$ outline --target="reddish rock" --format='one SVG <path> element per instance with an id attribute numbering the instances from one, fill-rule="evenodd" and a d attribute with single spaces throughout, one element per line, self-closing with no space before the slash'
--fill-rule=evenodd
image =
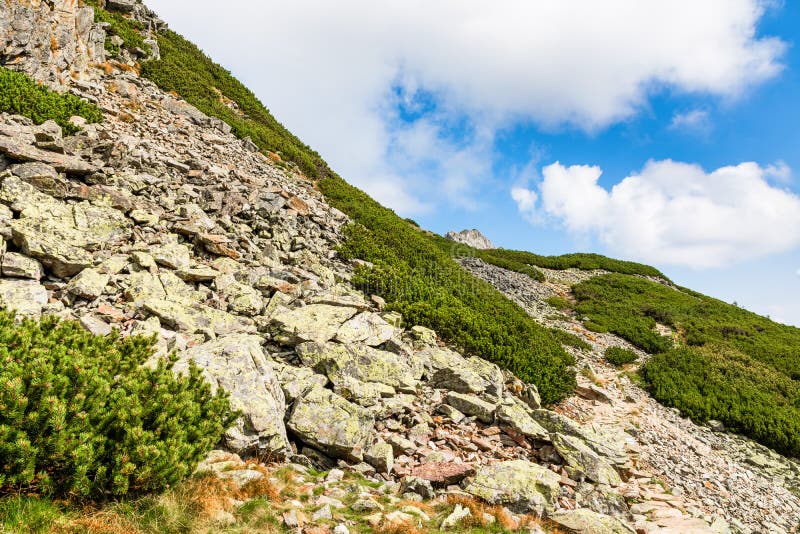
<path id="1" fill-rule="evenodd" d="M 468 464 L 452 462 L 432 462 L 415 467 L 411 472 L 411 475 L 428 481 L 435 486 L 445 486 L 457 484 L 466 477 L 474 474 L 474 468 Z"/>

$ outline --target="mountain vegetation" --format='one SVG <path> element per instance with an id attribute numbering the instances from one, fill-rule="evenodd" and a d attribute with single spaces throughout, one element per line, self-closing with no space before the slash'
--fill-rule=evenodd
<path id="1" fill-rule="evenodd" d="M 643 365 L 642 374 L 648 387 L 655 398 L 667 405 L 676 407 L 697 421 L 719 420 L 732 430 L 740 432 L 793 457 L 800 453 L 800 329 L 780 324 L 743 309 L 691 291 L 621 274 L 610 274 L 593 278 L 572 287 L 577 301 L 575 309 L 579 315 L 589 317 L 592 323 L 627 340 L 643 350 L 656 355 Z M 656 329 L 657 323 L 675 331 L 675 337 L 660 335 Z"/>
<path id="2" fill-rule="evenodd" d="M 162 360 L 153 367 L 141 366 L 153 353 L 152 340 L 139 337 L 120 338 L 115 334 L 104 338 L 92 335 L 77 323 L 46 318 L 39 322 L 27 319 L 19 322 L 13 313 L 0 311 L 0 490 L 0 494 L 31 492 L 68 499 L 97 500 L 164 489 L 191 474 L 197 463 L 219 440 L 223 432 L 235 419 L 223 391 L 212 394 L 199 369 L 192 366 L 187 376 L 177 376 L 170 371 L 174 360 Z"/>
<path id="3" fill-rule="evenodd" d="M 356 223 L 348 228 L 347 241 L 340 251 L 345 257 L 363 259 L 374 264 L 372 268 L 360 268 L 354 281 L 365 292 L 379 294 L 409 321 L 435 329 L 442 337 L 471 354 L 479 355 L 513 372 L 522 379 L 537 384 L 544 402 L 551 403 L 559 401 L 573 389 L 575 384 L 574 372 L 569 368 L 574 362 L 551 333 L 537 323 L 523 310 L 486 283 L 466 273 L 453 258 L 438 246 L 437 240 L 418 230 L 361 191 L 339 178 L 329 178 L 319 182 L 319 186 L 331 204 L 351 216 Z"/>
<path id="4" fill-rule="evenodd" d="M 103 117 L 102 112 L 93 104 L 86 102 L 71 94 L 61 94 L 51 90 L 44 86 L 37 83 L 24 74 L 0 67 L 0 112 L 20 115 L 30 118 L 34 123 L 39 124 L 52 119 L 60 126 L 65 134 L 75 133 L 80 129 L 68 120 L 73 116 L 81 116 L 91 123 L 102 121 Z"/>
<path id="5" fill-rule="evenodd" d="M 320 180 L 319 185 L 329 202 L 349 215 L 357 224 L 348 229 L 348 241 L 341 250 L 345 255 L 373 262 L 374 268 L 361 268 L 355 281 L 386 299 L 391 307 L 404 313 L 409 320 L 437 329 L 444 338 L 469 352 L 482 355 L 538 384 L 548 403 L 562 399 L 574 382 L 570 361 L 552 335 L 525 316 L 523 311 L 487 286 L 459 270 L 453 256 L 471 255 L 497 266 L 523 273 L 540 282 L 545 278 L 538 268 L 600 270 L 611 272 L 575 286 L 576 312 L 591 319 L 585 324 L 595 331 L 612 331 L 651 354 L 672 354 L 673 340 L 654 331 L 657 322 L 676 329 L 679 343 L 694 351 L 696 347 L 718 345 L 759 361 L 794 381 L 797 374 L 790 348 L 797 334 L 761 318 L 689 292 L 680 292 L 644 278 L 668 279 L 655 268 L 593 254 L 571 254 L 553 257 L 506 249 L 475 250 L 460 244 L 454 253 L 453 242 L 421 230 L 413 223 L 403 220 L 336 176 L 318 154 L 285 129 L 248 89 L 196 47 L 171 30 L 158 34 L 162 59 L 143 63 L 142 74 L 164 89 L 176 93 L 207 114 L 225 120 L 239 137 L 248 137 L 263 151 L 275 152 L 309 176 Z M 644 370 L 650 388 L 659 399 L 698 416 L 706 413 L 765 442 L 772 443 L 756 426 L 744 424 L 749 416 L 715 409 L 691 411 L 695 403 L 688 396 L 676 397 L 657 387 L 667 376 L 655 371 L 666 361 L 665 357 L 652 358 Z M 783 397 L 792 406 L 792 394 Z M 559 340 L 580 347 L 574 340 Z"/>

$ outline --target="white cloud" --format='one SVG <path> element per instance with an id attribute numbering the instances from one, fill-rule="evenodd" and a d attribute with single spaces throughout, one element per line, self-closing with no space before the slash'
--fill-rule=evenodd
<path id="1" fill-rule="evenodd" d="M 684 113 L 676 113 L 673 117 L 670 124 L 670 128 L 676 130 L 681 130 L 700 133 L 707 133 L 711 127 L 710 116 L 707 110 L 695 109 Z"/>
<path id="2" fill-rule="evenodd" d="M 230 0 L 221 9 L 218 0 L 146 0 L 162 17 L 239 76 L 297 136 L 317 149 L 339 173 L 401 212 L 410 212 L 440 200 L 430 193 L 445 191 L 447 200 L 475 207 L 475 182 L 492 178 L 483 171 L 458 177 L 470 164 L 491 159 L 491 132 L 510 121 L 532 121 L 546 127 L 569 125 L 593 131 L 633 115 L 646 104 L 650 94 L 666 88 L 677 93 L 702 93 L 725 99 L 734 98 L 751 87 L 778 74 L 785 44 L 776 39 L 757 37 L 755 28 L 766 4 L 761 0 L 609 0 L 601 3 L 578 0 L 511 0 L 489 4 L 476 0 L 386 0 L 378 4 L 364 0 L 295 0 L 291 2 Z M 438 112 L 450 117 L 427 134 L 441 150 L 439 155 L 426 152 L 399 165 L 394 152 L 418 132 L 404 131 L 391 109 L 397 104 L 396 85 L 412 100 L 420 88 L 436 98 Z M 475 131 L 466 144 L 448 137 L 441 125 L 463 117 Z M 419 178 L 426 169 L 434 170 L 423 181 Z"/>
<path id="3" fill-rule="evenodd" d="M 511 191 L 511 195 L 513 199 L 517 204 L 519 211 L 525 219 L 531 222 L 535 222 L 538 221 L 536 206 L 538 196 L 535 191 L 522 187 L 514 187 Z"/>
<path id="4" fill-rule="evenodd" d="M 597 183 L 603 171 L 597 166 L 576 165 L 568 167 L 555 163 L 544 168 L 540 186 L 541 212 L 559 222 L 574 234 L 595 236 L 608 248 L 618 255 L 652 263 L 681 265 L 699 268 L 725 265 L 789 250 L 800 245 L 800 197 L 786 190 L 771 186 L 766 180 L 767 170 L 754 163 L 723 167 L 707 174 L 700 166 L 666 160 L 649 162 L 641 172 L 627 177 L 608 190 Z"/>

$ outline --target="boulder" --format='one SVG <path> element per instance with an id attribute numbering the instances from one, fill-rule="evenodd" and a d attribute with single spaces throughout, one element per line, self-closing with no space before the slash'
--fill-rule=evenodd
<path id="1" fill-rule="evenodd" d="M 560 476 L 550 470 L 525 460 L 513 460 L 479 467 L 472 482 L 465 488 L 467 492 L 494 505 L 504 505 L 514 512 L 519 513 L 535 513 L 539 515 L 554 510 L 559 491 Z"/>
<path id="2" fill-rule="evenodd" d="M 635 530 L 614 517 L 603 515 L 588 509 L 581 508 L 575 510 L 554 512 L 548 515 L 548 519 L 569 530 L 578 534 L 635 534 Z"/>
<path id="3" fill-rule="evenodd" d="M 0 153 L 7 155 L 10 159 L 25 162 L 41 162 L 46 164 L 61 172 L 69 174 L 82 175 L 92 174 L 97 171 L 96 167 L 75 156 L 68 155 L 40 149 L 26 143 L 23 140 L 0 136 Z"/>
<path id="4" fill-rule="evenodd" d="M 200 303 L 192 303 L 171 301 L 148 298 L 136 303 L 138 307 L 156 316 L 165 324 L 176 330 L 188 333 L 202 333 L 212 337 L 240 333 L 253 333 L 257 330 L 252 322 Z"/>
<path id="5" fill-rule="evenodd" d="M 475 471 L 473 466 L 469 464 L 451 461 L 432 461 L 412 468 L 411 475 L 428 481 L 435 487 L 445 487 L 451 485 L 459 484 L 465 478 L 472 475 Z"/>
<path id="6" fill-rule="evenodd" d="M 504 423 L 523 435 L 534 440 L 545 441 L 549 441 L 549 435 L 548 431 L 533 419 L 519 401 L 513 398 L 508 398 L 497 408 L 496 415 L 496 419 L 500 422 Z"/>
<path id="7" fill-rule="evenodd" d="M 322 451 L 331 456 L 353 461 L 362 461 L 365 441 L 373 432 L 374 420 L 367 410 L 350 402 L 329 390 L 315 385 L 295 402 L 287 423 L 288 428 L 303 442 Z"/>
<path id="8" fill-rule="evenodd" d="M 303 394 L 307 390 L 316 385 L 324 387 L 328 383 L 328 379 L 323 375 L 314 372 L 313 370 L 306 367 L 296 367 L 288 365 L 278 366 L 278 378 L 285 395 L 288 402 L 292 402 Z"/>
<path id="9" fill-rule="evenodd" d="M 570 419 L 558 413 L 542 409 L 531 410 L 530 415 L 550 433 L 559 433 L 564 435 L 577 437 L 598 454 L 608 460 L 615 465 L 625 465 L 628 461 L 628 457 L 625 451 L 623 437 L 615 435 L 594 426 L 582 426 Z"/>
<path id="10" fill-rule="evenodd" d="M 111 277 L 107 274 L 102 274 L 92 268 L 86 268 L 70 280 L 66 288 L 68 292 L 76 296 L 89 300 L 93 300 L 102 295 Z"/>
<path id="11" fill-rule="evenodd" d="M 574 474 L 572 478 L 577 478 L 581 475 L 596 483 L 617 486 L 622 483 L 621 478 L 613 466 L 578 438 L 557 433 L 552 435 L 553 446 L 569 467 Z"/>
<path id="12" fill-rule="evenodd" d="M 364 460 L 375 468 L 379 473 L 391 473 L 394 465 L 394 455 L 392 446 L 382 440 L 378 440 L 364 452 Z"/>
<path id="13" fill-rule="evenodd" d="M 41 264 L 37 261 L 20 254 L 12 252 L 6 252 L 2 258 L 2 275 L 6 277 L 30 279 L 39 281 L 43 275 L 43 270 Z"/>
<path id="14" fill-rule="evenodd" d="M 13 310 L 20 316 L 34 318 L 40 318 L 42 309 L 48 302 L 48 296 L 46 288 L 38 282 L 33 280 L 5 280 L 0 280 L 0 307 Z"/>
<path id="15" fill-rule="evenodd" d="M 214 390 L 221 388 L 229 393 L 232 409 L 241 411 L 242 415 L 234 426 L 225 433 L 224 439 L 228 448 L 240 454 L 285 454 L 290 449 L 283 422 L 286 409 L 285 399 L 278 378 L 261 346 L 261 340 L 257 335 L 239 335 L 227 336 L 192 347 L 183 352 L 175 366 L 176 373 L 188 369 L 189 361 L 193 360 L 202 370 L 204 376 Z"/>
<path id="16" fill-rule="evenodd" d="M 393 353 L 379 350 L 363 344 L 345 345 L 331 342 L 325 343 L 308 342 L 300 345 L 295 349 L 305 365 L 327 375 L 334 384 L 340 383 L 348 377 L 362 382 L 383 384 L 396 388 L 413 388 L 420 376 L 411 368 L 403 357 Z"/>
<path id="17" fill-rule="evenodd" d="M 412 493 L 420 496 L 424 499 L 431 499 L 435 496 L 435 492 L 432 487 L 431 483 L 427 480 L 413 476 L 406 476 L 401 480 L 400 494 Z"/>
<path id="18" fill-rule="evenodd" d="M 380 315 L 369 312 L 364 312 L 357 315 L 343 324 L 339 329 L 336 335 L 336 340 L 347 344 L 359 342 L 369 346 L 377 346 L 382 344 L 389 340 L 395 332 L 395 328 L 384 320 Z"/>
<path id="19" fill-rule="evenodd" d="M 92 251 L 111 246 L 128 236 L 131 223 L 120 211 L 108 207 L 92 205 L 87 202 L 76 204 L 66 204 L 41 193 L 14 177 L 5 179 L 0 190 L 0 198 L 11 203 L 12 210 L 20 212 L 20 217 L 10 222 L 13 240 L 26 256 L 38 259 L 58 277 L 72 276 L 93 264 Z"/>
<path id="20" fill-rule="evenodd" d="M 176 243 L 168 243 L 152 249 L 151 254 L 156 263 L 173 270 L 187 270 L 190 266 L 190 251 L 187 245 Z"/>
<path id="21" fill-rule="evenodd" d="M 355 315 L 359 311 L 355 308 L 325 304 L 312 304 L 307 306 L 293 309 L 277 309 L 272 316 L 272 322 L 277 328 L 279 332 L 277 339 L 286 344 L 292 345 L 309 341 L 320 343 L 328 341 L 334 337 L 343 323 Z"/>
<path id="22" fill-rule="evenodd" d="M 489 423 L 493 422 L 496 405 L 473 395 L 451 392 L 447 394 L 446 400 L 447 404 L 453 407 L 459 411 L 469 416 L 474 416 L 485 423 Z"/>

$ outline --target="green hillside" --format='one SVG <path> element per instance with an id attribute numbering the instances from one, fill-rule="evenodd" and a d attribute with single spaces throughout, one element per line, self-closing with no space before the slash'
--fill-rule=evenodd
<path id="1" fill-rule="evenodd" d="M 453 257 L 453 243 L 425 231 L 380 205 L 333 173 L 319 155 L 285 129 L 247 88 L 188 41 L 169 30 L 158 37 L 163 59 L 144 64 L 141 73 L 166 90 L 174 91 L 207 114 L 226 120 L 240 137 L 249 136 L 262 150 L 280 153 L 284 161 L 292 162 L 318 183 L 329 202 L 349 215 L 355 222 L 341 251 L 347 257 L 357 257 L 374 263 L 374 269 L 360 269 L 355 282 L 384 297 L 392 308 L 401 311 L 410 321 L 435 328 L 448 341 L 473 354 L 479 354 L 536 383 L 549 403 L 563 398 L 575 383 L 572 362 L 553 333 L 534 322 L 523 310 L 484 283 L 460 270 Z M 730 427 L 791 455 L 800 453 L 800 434 L 794 422 L 800 420 L 800 398 L 798 394 L 800 330 L 784 326 L 696 293 L 680 292 L 642 277 L 666 279 L 656 268 L 592 254 L 574 254 L 552 257 L 501 249 L 482 251 L 459 247 L 459 252 L 543 280 L 540 269 L 602 269 L 612 273 L 576 285 L 577 314 L 590 316 L 593 329 L 612 331 L 655 355 L 641 371 L 652 394 L 663 403 L 677 407 L 699 421 L 717 418 Z M 653 331 L 657 321 L 677 331 L 676 344 Z"/>
<path id="2" fill-rule="evenodd" d="M 643 367 L 642 374 L 651 393 L 664 404 L 676 407 L 700 423 L 715 418 L 731 428 L 789 455 L 800 456 L 800 329 L 776 323 L 754 313 L 703 295 L 626 275 L 612 274 L 590 279 L 573 287 L 577 303 L 575 309 L 580 316 L 588 316 L 594 328 L 615 333 L 648 352 L 655 354 Z M 675 339 L 659 335 L 655 330 L 657 322 L 675 331 Z"/>

